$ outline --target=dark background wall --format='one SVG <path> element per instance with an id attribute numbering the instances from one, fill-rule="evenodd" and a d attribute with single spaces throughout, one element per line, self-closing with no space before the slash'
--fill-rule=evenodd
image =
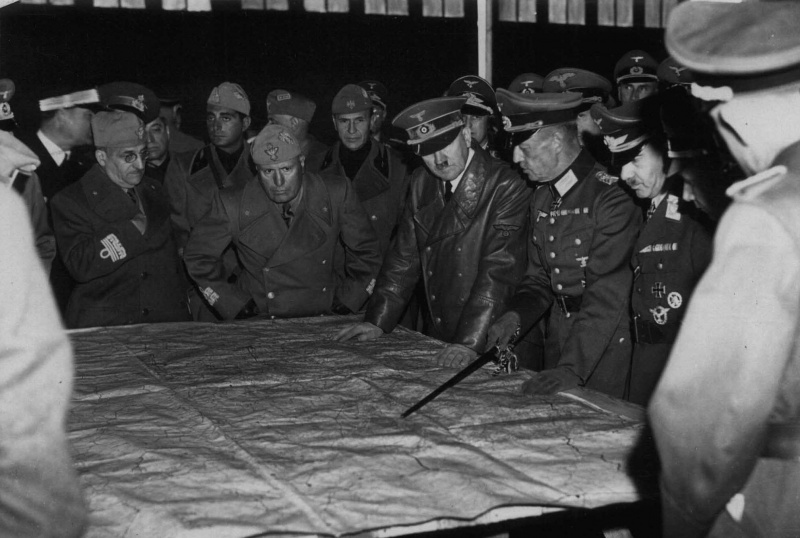
<path id="1" fill-rule="evenodd" d="M 328 142 L 334 137 L 329 108 L 333 96 L 344 84 L 370 78 L 382 81 L 390 90 L 390 115 L 419 100 L 442 94 L 456 77 L 478 72 L 475 3 L 467 0 L 465 19 L 421 18 L 421 7 L 412 1 L 410 17 L 358 15 L 356 11 L 348 14 L 307 13 L 299 9 L 288 12 L 241 11 L 237 3 L 227 3 L 207 13 L 171 12 L 153 8 L 142 10 L 13 5 L 0 11 L 0 76 L 14 79 L 18 92 L 11 104 L 24 128 L 37 124 L 37 100 L 55 89 L 76 90 L 115 80 L 132 80 L 151 87 L 159 94 L 179 96 L 185 103 L 185 131 L 204 136 L 204 105 L 211 88 L 224 80 L 239 82 L 250 96 L 254 120 L 260 125 L 266 121 L 265 96 L 272 89 L 281 87 L 309 95 L 319 104 L 311 130 Z M 611 79 L 614 63 L 625 51 L 639 47 L 652 53 L 659 61 L 665 57 L 661 30 L 498 22 L 494 29 L 494 86 L 505 87 L 519 73 L 531 71 L 544 75 L 557 67 L 570 66 L 591 69 Z"/>

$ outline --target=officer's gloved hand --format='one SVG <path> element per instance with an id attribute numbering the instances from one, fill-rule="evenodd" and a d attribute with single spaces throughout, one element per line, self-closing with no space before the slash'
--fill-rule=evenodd
<path id="1" fill-rule="evenodd" d="M 462 345 L 458 344 L 451 344 L 446 347 L 437 353 L 435 360 L 438 365 L 447 367 L 458 368 L 462 368 L 477 358 L 478 354 L 473 350 Z"/>
<path id="2" fill-rule="evenodd" d="M 255 301 L 251 298 L 237 314 L 234 319 L 239 320 L 246 319 L 259 315 L 260 311 Z"/>
<path id="3" fill-rule="evenodd" d="M 502 350 L 508 345 L 509 341 L 520 326 L 520 317 L 518 313 L 514 311 L 508 311 L 495 321 L 495 322 L 489 329 L 487 335 L 487 342 L 486 349 L 487 351 L 497 344 Z"/>
<path id="4" fill-rule="evenodd" d="M 533 373 L 533 377 L 525 382 L 522 387 L 522 393 L 529 395 L 551 395 L 578 386 L 580 380 L 578 376 L 566 369 L 562 368 L 555 368 Z"/>

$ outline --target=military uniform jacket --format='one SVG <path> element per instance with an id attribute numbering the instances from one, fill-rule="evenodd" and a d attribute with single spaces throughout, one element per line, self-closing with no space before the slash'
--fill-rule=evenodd
<path id="1" fill-rule="evenodd" d="M 800 211 L 800 142 L 781 152 L 773 168 L 729 188 L 735 199 L 721 220 L 715 237 L 712 263 L 696 287 L 679 335 L 651 403 L 649 412 L 662 467 L 662 503 L 666 538 L 705 536 L 712 524 L 734 523 L 725 506 L 738 491 L 744 493 L 739 506 L 743 513 L 741 529 L 749 536 L 796 536 L 800 520 L 796 504 L 800 493 L 800 464 L 789 459 L 759 458 L 768 442 L 768 424 L 799 423 L 800 410 Z"/>
<path id="2" fill-rule="evenodd" d="M 632 298 L 632 309 L 633 315 L 662 333 L 667 341 L 654 343 L 671 343 L 674 339 L 695 286 L 710 262 L 712 243 L 711 225 L 708 218 L 692 205 L 681 200 L 683 181 L 678 175 L 668 179 L 667 193 L 651 218 L 644 223 L 636 243 L 631 261 L 635 276 Z"/>
<path id="3" fill-rule="evenodd" d="M 172 237 L 169 216 L 169 207 L 163 187 L 154 180 L 145 177 L 135 189 L 147 219 L 146 231 L 143 236 L 131 221 L 138 212 L 138 207 L 119 186 L 113 183 L 99 166 L 95 165 L 80 181 L 66 188 L 54 198 L 51 204 L 59 251 L 68 270 L 77 283 L 70 298 L 66 314 L 67 326 L 80 327 L 188 320 L 185 292 L 187 288 Z"/>
<path id="4" fill-rule="evenodd" d="M 372 140 L 369 154 L 353 179 L 351 184 L 369 217 L 378 237 L 382 257 L 387 252 L 395 231 L 404 206 L 408 188 L 409 175 L 399 153 L 379 142 Z M 340 143 L 338 141 L 328 152 L 322 167 L 321 173 L 345 176 L 344 170 L 339 158 Z"/>
<path id="5" fill-rule="evenodd" d="M 365 320 L 389 332 L 396 326 L 421 274 L 432 321 L 432 335 L 447 342 L 461 344 L 481 352 L 486 344 L 486 331 L 505 308 L 524 270 L 527 211 L 531 190 L 523 180 L 503 162 L 492 158 L 482 150 L 477 149 L 449 203 L 445 204 L 443 182 L 421 166 L 412 175 L 409 194 L 395 240 L 385 259 L 375 292 L 368 305 Z"/>
<path id="6" fill-rule="evenodd" d="M 178 248 L 183 249 L 193 227 L 211 208 L 213 201 L 219 199 L 221 190 L 232 192 L 240 190 L 254 175 L 255 171 L 250 158 L 249 144 L 245 143 L 242 154 L 232 172 L 228 174 L 220 163 L 213 145 L 208 145 L 196 152 L 189 161 L 187 153 L 173 155 L 164 182 L 170 199 L 172 211 L 172 220 Z"/>
<path id="7" fill-rule="evenodd" d="M 586 151 L 582 150 L 569 169 L 553 186 L 561 196 L 560 203 L 554 204 L 554 197 L 548 185 L 538 186 L 531 201 L 527 271 L 509 307 L 520 314 L 522 334 L 528 332 L 560 295 L 581 301 L 579 311 L 557 318 L 564 327 L 561 333 L 566 333 L 557 366 L 569 369 L 586 383 L 602 360 L 628 365 L 630 350 L 629 338 L 618 336 L 621 329 L 628 332 L 630 292 L 633 274 L 629 264 L 634 242 L 641 223 L 641 213 L 631 198 Z M 624 347 L 610 346 L 613 337 L 626 338 Z M 623 383 L 626 372 L 620 372 Z"/>
<path id="8" fill-rule="evenodd" d="M 215 201 L 212 211 L 197 223 L 184 252 L 184 259 L 187 269 L 208 302 L 225 319 L 233 319 L 250 299 L 254 299 L 261 312 L 277 317 L 298 317 L 330 313 L 334 297 L 355 312 L 364 304 L 372 289 L 381 261 L 375 234 L 347 178 L 330 177 L 323 181 L 318 175 L 306 173 L 303 179 L 302 195 L 288 231 L 281 215 L 281 209 L 270 200 L 256 177 L 251 179 L 237 197 L 237 210 L 231 213 L 232 206 L 225 208 L 219 200 Z M 235 284 L 229 283 L 220 259 L 221 252 L 232 242 L 244 269 Z M 347 279 L 338 287 L 332 261 L 339 240 L 345 245 Z"/>

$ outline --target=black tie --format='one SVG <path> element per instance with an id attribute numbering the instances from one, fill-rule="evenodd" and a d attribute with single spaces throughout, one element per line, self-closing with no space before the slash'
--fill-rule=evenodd
<path id="1" fill-rule="evenodd" d="M 291 207 L 290 203 L 283 203 L 282 206 L 282 217 L 287 227 L 290 227 L 291 221 L 294 214 Z"/>
<path id="2" fill-rule="evenodd" d="M 445 203 L 448 203 L 452 197 L 453 192 L 452 188 L 452 184 L 451 181 L 445 181 L 445 191 L 444 195 Z"/>

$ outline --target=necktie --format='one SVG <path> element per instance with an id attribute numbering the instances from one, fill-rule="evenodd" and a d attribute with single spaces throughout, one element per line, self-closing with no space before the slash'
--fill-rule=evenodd
<path id="1" fill-rule="evenodd" d="M 657 209 L 657 205 L 654 199 L 651 203 L 649 208 L 647 212 L 646 219 L 650 220 L 655 213 Z"/>
<path id="2" fill-rule="evenodd" d="M 282 206 L 282 217 L 287 227 L 290 227 L 291 221 L 294 214 L 291 207 L 290 203 L 283 203 Z"/>
<path id="3" fill-rule="evenodd" d="M 453 192 L 452 188 L 452 184 L 451 181 L 445 181 L 445 191 L 444 195 L 445 203 L 448 203 L 452 197 Z"/>
<path id="4" fill-rule="evenodd" d="M 147 224 L 147 220 L 134 188 L 129 188 L 126 192 L 128 196 L 131 200 L 137 207 L 137 213 L 135 217 L 131 220 L 136 227 L 143 236 L 145 233 Z"/>

